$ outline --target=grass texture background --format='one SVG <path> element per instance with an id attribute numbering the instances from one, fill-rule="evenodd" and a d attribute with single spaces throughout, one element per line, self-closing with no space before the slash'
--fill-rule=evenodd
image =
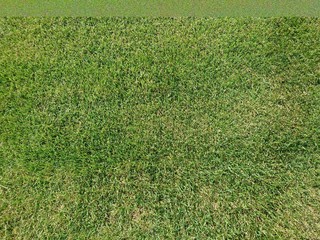
<path id="1" fill-rule="evenodd" d="M 187 17 L 191 16 L 204 17 L 212 16 L 219 17 L 237 17 L 241 16 L 254 17 L 296 16 L 305 17 L 318 17 L 320 13 L 320 2 L 317 0 L 253 0 L 89 0 L 53 0 L 49 1 L 35 0 L 0 0 L 0 16 L 36 16 L 40 17 L 47 16 L 90 16 L 92 17 L 111 16 L 158 17 L 183 17 Z"/>
<path id="2" fill-rule="evenodd" d="M 0 18 L 0 239 L 317 239 L 320 234 L 320 191 L 319 187 L 320 139 L 320 20 L 313 18 L 216 18 Z"/>

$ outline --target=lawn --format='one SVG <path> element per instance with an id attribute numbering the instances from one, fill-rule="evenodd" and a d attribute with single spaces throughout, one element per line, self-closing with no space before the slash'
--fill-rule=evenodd
<path id="1" fill-rule="evenodd" d="M 0 239 L 319 239 L 320 231 L 320 19 L 314 18 L 54 18 L 0 18 Z"/>

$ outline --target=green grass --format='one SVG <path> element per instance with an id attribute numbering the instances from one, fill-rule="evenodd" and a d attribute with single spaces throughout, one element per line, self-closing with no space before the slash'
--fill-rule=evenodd
<path id="1" fill-rule="evenodd" d="M 320 20 L 312 18 L 229 19 L 158 18 L 1 18 L 0 26 L 0 239 L 318 239 L 320 235 L 320 148 Z"/>

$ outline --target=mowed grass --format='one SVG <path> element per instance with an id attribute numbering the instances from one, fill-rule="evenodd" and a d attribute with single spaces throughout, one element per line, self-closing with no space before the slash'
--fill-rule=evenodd
<path id="1" fill-rule="evenodd" d="M 320 239 L 320 180 L 319 176 L 320 148 L 320 20 L 311 18 L 230 19 L 157 18 L 1 18 L 0 26 L 0 239 Z"/>

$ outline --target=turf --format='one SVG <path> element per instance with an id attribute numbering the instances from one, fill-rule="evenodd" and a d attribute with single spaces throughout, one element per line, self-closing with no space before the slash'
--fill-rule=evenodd
<path id="1" fill-rule="evenodd" d="M 315 18 L 216 18 L 0 18 L 0 239 L 318 239 L 320 235 L 320 148 L 320 20 Z"/>

